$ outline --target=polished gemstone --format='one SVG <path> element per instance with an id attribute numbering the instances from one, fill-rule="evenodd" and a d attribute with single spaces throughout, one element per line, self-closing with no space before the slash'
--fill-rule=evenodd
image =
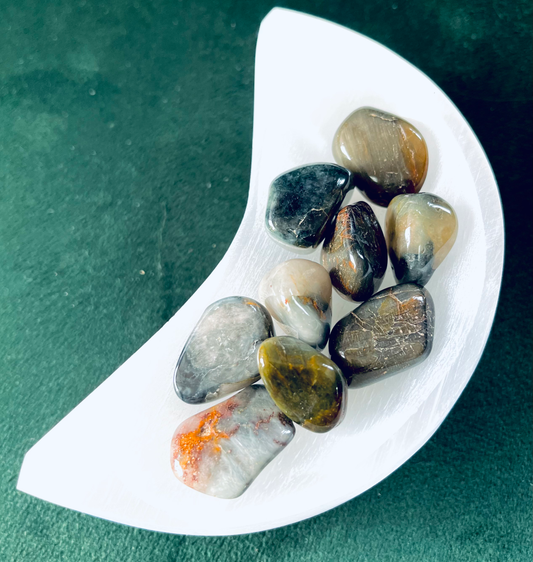
<path id="1" fill-rule="evenodd" d="M 260 345 L 258 356 L 259 370 L 264 384 L 270 395 L 280 410 L 296 423 L 314 432 L 321 433 L 331 430 L 343 420 L 346 404 L 346 382 L 340 370 L 334 362 L 303 342 L 289 336 L 269 338 Z"/>
<path id="2" fill-rule="evenodd" d="M 253 299 L 235 296 L 222 299 L 214 303 L 206 309 L 190 336 L 179 358 L 174 374 L 174 387 L 177 394 L 182 400 L 190 404 L 203 403 L 223 396 L 241 389 L 259 380 L 256 360 L 257 350 L 261 342 L 273 335 L 273 323 L 270 315 L 264 307 Z"/>
<path id="3" fill-rule="evenodd" d="M 334 222 L 327 233 L 322 250 L 322 264 L 329 272 L 333 286 L 346 300 L 363 301 L 371 297 L 380 287 L 387 267 L 387 248 L 384 236 L 378 221 L 371 207 L 366 202 L 360 202 L 353 205 L 348 205 L 340 210 Z"/>
<path id="4" fill-rule="evenodd" d="M 413 282 L 424 285 L 428 282 L 436 268 L 440 265 L 451 249 L 457 237 L 458 223 L 456 215 L 453 209 L 444 199 L 429 193 L 420 193 L 409 195 L 401 195 L 394 198 L 387 209 L 386 220 L 386 231 L 390 257 L 395 276 L 399 283 Z"/>
<path id="5" fill-rule="evenodd" d="M 266 229 L 276 241 L 298 248 L 316 248 L 323 239 L 329 222 L 339 209 L 347 192 L 351 189 L 350 174 L 346 169 L 335 164 L 313 164 L 297 168 L 280 175 L 271 183 L 265 220 Z"/>
<path id="6" fill-rule="evenodd" d="M 318 263 L 303 259 L 293 259 L 282 263 L 275 267 L 262 279 L 259 289 L 259 297 L 275 320 L 281 324 L 286 333 L 299 339 L 320 350 L 326 345 L 330 330 L 332 286 L 328 272 Z"/>
<path id="7" fill-rule="evenodd" d="M 329 349 L 332 360 L 340 367 L 351 387 L 363 386 L 420 363 L 429 355 L 432 347 L 434 328 L 434 308 L 433 301 L 427 289 L 414 284 L 402 284 L 381 291 L 339 321 L 333 328 L 329 344 Z"/>
<path id="8" fill-rule="evenodd" d="M 428 152 L 426 143 L 420 132 L 408 122 L 392 114 L 368 107 L 363 107 L 350 114 L 340 126 L 336 133 L 333 145 L 334 159 L 353 173 L 353 183 L 366 194 L 368 198 L 379 205 L 386 206 L 397 195 L 407 193 L 416 193 L 421 189 L 426 177 L 428 166 Z"/>
<path id="9" fill-rule="evenodd" d="M 250 485 L 266 465 L 276 457 L 293 438 L 295 431 L 294 425 L 276 406 L 263 386 L 256 385 L 247 388 L 223 402 L 185 420 L 177 429 L 172 439 L 171 448 L 171 466 L 176 477 L 186 485 L 200 492 L 220 498 L 231 499 L 240 496 Z"/>

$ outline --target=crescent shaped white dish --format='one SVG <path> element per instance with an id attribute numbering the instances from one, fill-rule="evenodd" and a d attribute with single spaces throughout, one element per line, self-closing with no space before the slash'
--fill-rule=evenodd
<path id="1" fill-rule="evenodd" d="M 19 478 L 17 489 L 65 507 L 124 524 L 163 532 L 198 535 L 228 535 L 267 530 L 314 516 L 361 494 L 391 473 L 423 446 L 446 417 L 476 368 L 489 335 L 497 303 L 502 273 L 504 240 L 502 212 L 497 185 L 482 148 L 466 121 L 443 92 L 420 71 L 386 48 L 360 34 L 318 18 L 276 8 L 262 22 L 257 45 L 252 169 L 249 197 L 243 222 L 228 252 L 216 269 L 178 313 L 149 341 L 26 454 Z M 207 305 L 225 296 L 240 295 L 256 298 L 261 277 L 275 265 L 296 255 L 278 246 L 266 233 L 263 224 L 269 181 L 284 171 L 306 163 L 333 161 L 331 145 L 336 128 L 349 113 L 360 106 L 373 106 L 405 118 L 420 130 L 428 143 L 431 164 L 423 190 L 443 196 L 455 209 L 460 223 L 457 243 L 427 285 L 436 303 L 435 345 L 429 359 L 418 366 L 372 386 L 350 391 L 345 422 L 325 436 L 299 429 L 292 443 L 267 467 L 242 497 L 230 501 L 204 496 L 182 485 L 171 473 L 169 455 L 170 439 L 176 427 L 186 418 L 205 408 L 183 404 L 173 392 L 172 369 L 188 336 Z M 334 323 L 354 307 L 336 295 L 333 302 Z M 389 267 L 382 288 L 395 284 Z M 382 225 L 386 209 L 373 207 Z M 363 198 L 357 190 L 350 192 L 350 203 Z M 319 262 L 319 250 L 305 257 Z"/>

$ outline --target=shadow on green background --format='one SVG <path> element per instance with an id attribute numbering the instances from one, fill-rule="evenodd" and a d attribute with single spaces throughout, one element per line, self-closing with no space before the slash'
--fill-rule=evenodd
<path id="1" fill-rule="evenodd" d="M 330 19 L 380 41 L 423 70 L 452 98 L 480 138 L 499 181 L 506 221 L 506 264 L 500 305 L 489 343 L 475 375 L 453 411 L 431 441 L 399 470 L 367 493 L 321 516 L 282 529 L 241 537 L 213 538 L 170 536 L 124 527 L 62 509 L 17 492 L 14 488 L 24 453 L 150 337 L 186 301 L 224 255 L 238 227 L 246 204 L 251 153 L 254 53 L 259 22 L 275 4 L 264 1 L 148 1 L 128 2 L 0 0 L 0 278 L 2 375 L 0 380 L 1 444 L 0 560 L 10 561 L 249 561 L 520 561 L 531 560 L 531 308 L 531 226 L 531 5 L 527 2 L 481 1 L 295 1 L 283 5 Z M 331 478 L 349 479 L 350 473 L 332 473 Z"/>

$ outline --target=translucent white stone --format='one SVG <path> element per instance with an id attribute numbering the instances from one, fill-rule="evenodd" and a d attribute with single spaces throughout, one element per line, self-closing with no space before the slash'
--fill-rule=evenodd
<path id="1" fill-rule="evenodd" d="M 188 403 L 203 403 L 226 395 L 246 387 L 259 379 L 256 357 L 258 348 L 262 341 L 273 335 L 273 324 L 269 313 L 261 304 L 250 298 L 236 296 L 218 300 L 206 309 L 190 336 L 177 363 L 174 379 L 175 391 L 182 400 Z"/>

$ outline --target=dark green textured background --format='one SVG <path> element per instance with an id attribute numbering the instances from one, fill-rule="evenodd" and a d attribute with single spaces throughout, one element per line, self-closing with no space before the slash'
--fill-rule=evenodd
<path id="1" fill-rule="evenodd" d="M 259 22 L 275 4 L 268 1 L 90 1 L 0 0 L 0 424 L 1 446 L 0 495 L 0 560 L 13 561 L 340 561 L 531 561 L 531 221 L 531 6 L 529 1 L 479 0 L 288 2 L 285 6 L 331 19 L 380 41 L 419 67 L 443 88 L 467 118 L 486 149 L 499 183 L 506 217 L 507 253 L 502 293 L 494 328 L 480 365 L 455 408 L 431 441 L 396 473 L 360 497 L 311 520 L 266 533 L 226 538 L 171 536 L 124 527 L 62 509 L 17 492 L 14 488 L 24 453 L 152 335 L 184 303 L 224 255 L 239 224 L 246 204 L 251 153 L 254 53 Z M 345 472 L 330 477 L 350 478 Z"/>

